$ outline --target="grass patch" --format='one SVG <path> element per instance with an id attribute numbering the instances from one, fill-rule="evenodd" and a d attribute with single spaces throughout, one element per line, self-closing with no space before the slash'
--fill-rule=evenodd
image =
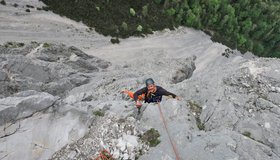
<path id="1" fill-rule="evenodd" d="M 160 140 L 158 139 L 160 136 L 159 132 L 156 129 L 152 128 L 151 129 L 147 131 L 142 135 L 139 136 L 142 141 L 146 143 L 151 147 L 153 147 L 157 146 L 160 142 Z"/>
<path id="2" fill-rule="evenodd" d="M 196 118 L 196 123 L 199 130 L 205 130 L 205 124 L 201 122 L 201 119 L 200 118 Z"/>
<path id="3" fill-rule="evenodd" d="M 188 102 L 189 104 L 191 112 L 194 114 L 196 120 L 196 124 L 199 130 L 205 130 L 205 126 L 204 122 L 201 121 L 200 116 L 202 111 L 202 107 L 194 101 L 190 101 Z"/>
<path id="4" fill-rule="evenodd" d="M 188 102 L 190 106 L 190 109 L 192 112 L 200 115 L 202 111 L 202 107 L 194 101 L 190 101 Z"/>
<path id="5" fill-rule="evenodd" d="M 252 138 L 251 135 L 252 134 L 248 131 L 246 131 L 241 134 L 247 137 Z"/>
<path id="6" fill-rule="evenodd" d="M 105 113 L 101 110 L 96 110 L 98 111 L 94 111 L 93 114 L 100 117 L 104 117 Z"/>
<path id="7" fill-rule="evenodd" d="M 43 46 L 43 48 L 48 48 L 52 45 L 48 43 L 44 43 Z"/>

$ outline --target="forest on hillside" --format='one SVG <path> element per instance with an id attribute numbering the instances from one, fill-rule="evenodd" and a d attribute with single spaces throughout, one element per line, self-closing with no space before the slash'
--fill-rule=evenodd
<path id="1" fill-rule="evenodd" d="M 220 42 L 228 46 L 233 49 L 237 49 L 243 52 L 250 51 L 259 56 L 268 57 L 276 57 L 280 58 L 280 2 L 276 0 L 140 0 L 136 1 L 128 0 L 59 0 L 42 0 L 48 7 L 48 9 L 60 15 L 68 17 L 77 21 L 81 21 L 98 32 L 106 36 L 110 36 L 118 38 L 126 38 L 130 36 L 141 36 L 166 28 L 174 29 L 174 27 L 182 26 L 186 26 L 201 30 L 212 36 L 212 40 Z"/>

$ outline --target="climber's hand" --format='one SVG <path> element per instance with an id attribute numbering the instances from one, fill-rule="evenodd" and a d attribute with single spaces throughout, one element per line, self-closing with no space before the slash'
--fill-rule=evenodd
<path id="1" fill-rule="evenodd" d="M 182 101 L 182 98 L 178 96 L 176 96 L 175 99 L 180 101 L 181 99 Z"/>
<path id="2" fill-rule="evenodd" d="M 139 108 L 143 105 L 141 103 L 138 99 L 136 102 L 136 107 Z"/>

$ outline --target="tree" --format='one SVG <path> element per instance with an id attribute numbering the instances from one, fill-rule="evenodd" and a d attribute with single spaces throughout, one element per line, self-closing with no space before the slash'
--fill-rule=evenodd
<path id="1" fill-rule="evenodd" d="M 250 51 L 254 51 L 253 50 L 254 45 L 252 40 L 248 39 L 247 40 L 245 43 L 245 47 Z"/>
<path id="2" fill-rule="evenodd" d="M 263 45 L 257 42 L 255 43 L 254 44 L 253 52 L 258 55 L 260 55 L 258 56 L 262 55 L 263 51 L 264 51 L 264 49 Z"/>
<path id="3" fill-rule="evenodd" d="M 248 35 L 248 33 L 249 33 L 251 29 L 253 24 L 250 18 L 247 18 L 245 21 L 241 22 L 241 27 L 242 25 L 241 30 L 241 32 L 246 35 Z"/>
<path id="4" fill-rule="evenodd" d="M 192 10 L 188 10 L 186 20 L 185 21 L 187 26 L 194 27 L 194 26 L 196 22 L 196 17 L 192 12 Z"/>

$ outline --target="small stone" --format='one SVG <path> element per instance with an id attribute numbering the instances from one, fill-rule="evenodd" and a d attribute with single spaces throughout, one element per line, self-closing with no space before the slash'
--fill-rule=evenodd
<path id="1" fill-rule="evenodd" d="M 124 151 L 126 147 L 126 144 L 121 137 L 120 139 L 119 137 L 117 147 L 118 148 L 123 152 Z"/>
<path id="2" fill-rule="evenodd" d="M 127 120 L 129 123 L 134 123 L 135 122 L 135 118 L 131 117 L 128 117 Z"/>
<path id="3" fill-rule="evenodd" d="M 73 157 L 75 157 L 77 153 L 75 151 L 71 151 L 68 156 L 68 158 L 73 159 L 75 158 Z"/>
<path id="4" fill-rule="evenodd" d="M 120 154 L 119 150 L 115 150 L 113 153 L 113 158 L 115 159 L 119 159 L 120 155 Z"/>
<path id="5" fill-rule="evenodd" d="M 128 160 L 129 158 L 129 156 L 126 152 L 123 156 L 123 160 Z"/>
<path id="6" fill-rule="evenodd" d="M 264 127 L 268 129 L 272 128 L 271 127 L 270 123 L 269 122 L 265 122 Z"/>

